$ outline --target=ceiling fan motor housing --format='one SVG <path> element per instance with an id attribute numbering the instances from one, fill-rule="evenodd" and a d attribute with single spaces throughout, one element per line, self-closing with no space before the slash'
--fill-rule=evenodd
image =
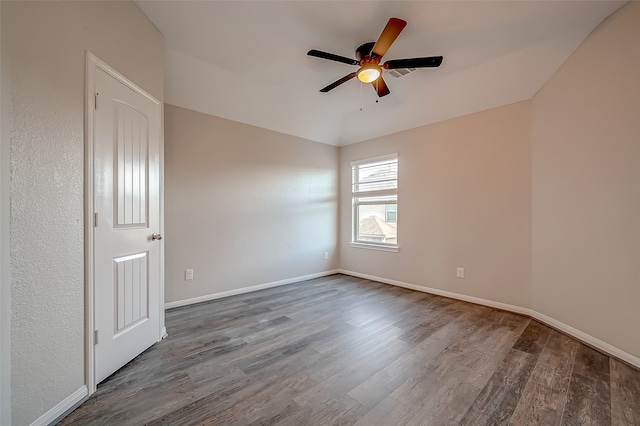
<path id="1" fill-rule="evenodd" d="M 367 57 L 371 57 L 371 52 L 375 44 L 375 42 L 370 42 L 360 45 L 356 50 L 356 58 L 360 61 L 361 61 Z"/>

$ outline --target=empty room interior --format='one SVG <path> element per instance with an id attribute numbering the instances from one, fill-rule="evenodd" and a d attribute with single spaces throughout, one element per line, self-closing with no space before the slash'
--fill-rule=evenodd
<path id="1" fill-rule="evenodd" d="M 0 425 L 498 425 L 640 425 L 640 1 L 56 1 L 0 1 L 0 279 Z"/>

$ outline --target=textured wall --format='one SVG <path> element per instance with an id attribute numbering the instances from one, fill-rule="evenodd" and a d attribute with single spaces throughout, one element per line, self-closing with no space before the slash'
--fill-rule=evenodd
<path id="1" fill-rule="evenodd" d="M 640 255 L 640 76 L 640 2 L 631 2 L 606 20 L 593 32 L 535 97 L 533 103 L 532 139 L 533 165 L 533 308 L 630 353 L 640 357 L 640 340 L 637 327 L 640 322 L 640 275 L 637 268 Z"/>
<path id="2" fill-rule="evenodd" d="M 530 307 L 531 253 L 531 179 L 529 134 L 530 102 L 522 102 L 379 138 L 341 148 L 340 179 L 340 267 L 348 270 L 525 307 Z M 351 247 L 351 184 L 350 161 L 397 152 L 399 157 L 398 232 L 399 253 L 394 253 Z M 456 267 L 465 267 L 465 279 L 456 279 Z"/>
<path id="3" fill-rule="evenodd" d="M 166 301 L 170 302 L 331 270 L 337 267 L 336 237 L 337 233 L 337 178 L 338 148 L 172 106 L 165 105 L 166 281 Z M 194 281 L 184 281 L 185 268 L 194 269 Z M 324 252 L 329 252 L 331 258 L 324 260 Z"/>
<path id="4" fill-rule="evenodd" d="M 2 37 L 1 24 L 2 4 L 0 1 L 0 52 L 3 52 L 0 56 L 0 424 L 5 425 L 11 424 L 10 365 L 10 290 L 9 267 L 9 237 L 10 233 L 9 220 L 10 211 L 9 207 L 10 173 L 9 104 L 9 83 L 7 66 L 8 62 L 2 58 L 6 49 L 2 44 L 6 39 Z"/>
<path id="5" fill-rule="evenodd" d="M 133 2 L 2 2 L 2 38 L 8 42 L 9 53 L 3 52 L 10 60 L 13 117 L 11 127 L 11 241 L 12 319 L 12 403 L 13 423 L 17 425 L 29 424 L 84 384 L 84 337 L 83 180 L 85 49 L 92 52 L 161 100 L 163 96 L 163 38 Z"/>

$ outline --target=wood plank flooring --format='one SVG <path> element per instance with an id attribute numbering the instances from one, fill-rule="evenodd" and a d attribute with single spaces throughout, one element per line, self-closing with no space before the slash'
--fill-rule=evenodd
<path id="1" fill-rule="evenodd" d="M 640 425 L 640 372 L 536 321 L 515 314 L 343 275 L 331 276 L 167 311 L 166 320 L 169 337 L 152 347 L 99 385 L 96 394 L 58 424 L 66 425 L 386 425 Z"/>

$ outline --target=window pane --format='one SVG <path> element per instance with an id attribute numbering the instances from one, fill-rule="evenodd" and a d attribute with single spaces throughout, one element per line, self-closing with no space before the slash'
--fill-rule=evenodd
<path id="1" fill-rule="evenodd" d="M 375 205 L 358 205 L 356 210 L 358 218 L 358 234 L 356 237 L 356 241 L 392 244 L 397 244 L 397 229 L 395 217 L 396 204 L 379 204 Z M 388 220 L 387 211 L 388 206 L 393 210 L 393 221 Z"/>
<path id="2" fill-rule="evenodd" d="M 372 191 L 376 190 L 393 189 L 397 189 L 397 159 L 392 159 L 374 163 L 354 166 L 352 179 L 354 192 Z"/>
<path id="3" fill-rule="evenodd" d="M 385 206 L 386 208 L 386 221 L 389 222 L 395 223 L 397 220 L 397 204 L 389 204 Z"/>

